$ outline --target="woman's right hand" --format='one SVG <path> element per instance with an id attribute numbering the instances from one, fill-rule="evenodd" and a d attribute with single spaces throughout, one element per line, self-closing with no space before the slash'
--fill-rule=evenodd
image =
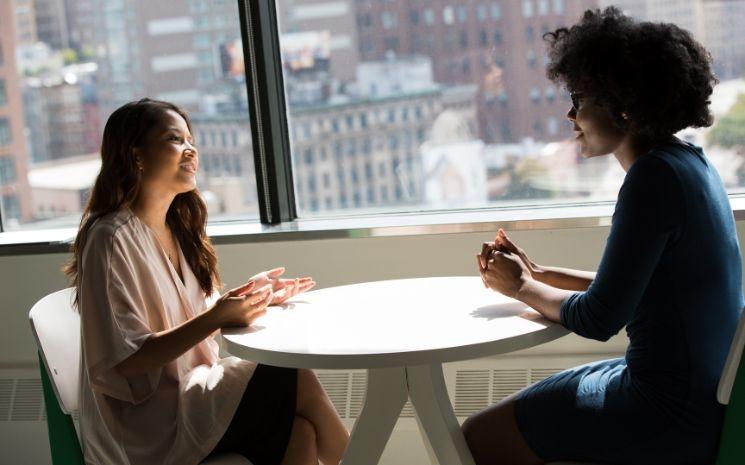
<path id="1" fill-rule="evenodd" d="M 256 319 L 266 313 L 266 309 L 273 297 L 273 294 L 270 283 L 258 289 L 254 289 L 255 285 L 255 281 L 250 281 L 239 287 L 232 289 L 221 296 L 212 307 L 210 311 L 214 312 L 220 327 L 225 327 L 236 326 L 243 327 L 248 326 L 253 323 Z"/>

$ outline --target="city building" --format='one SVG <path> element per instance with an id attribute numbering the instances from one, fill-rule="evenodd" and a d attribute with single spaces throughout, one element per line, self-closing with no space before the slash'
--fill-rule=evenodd
<path id="1" fill-rule="evenodd" d="M 36 25 L 35 9 L 33 0 L 9 0 L 13 7 L 14 17 L 14 24 L 17 46 L 30 45 L 36 43 L 38 40 Z"/>
<path id="2" fill-rule="evenodd" d="M 301 212 L 315 214 L 353 208 L 370 210 L 428 203 L 428 199 L 423 190 L 426 179 L 422 170 L 422 157 L 434 158 L 434 146 L 439 146 L 438 155 L 448 148 L 441 138 L 434 141 L 426 154 L 420 147 L 431 138 L 436 119 L 440 118 L 439 128 L 447 128 L 450 122 L 456 121 L 470 137 L 476 127 L 476 112 L 474 104 L 475 86 L 442 86 L 430 81 L 429 86 L 416 91 L 391 93 L 374 96 L 337 96 L 333 99 L 291 108 L 289 115 L 294 166 L 293 170 L 298 206 Z M 213 203 L 212 216 L 224 218 L 258 211 L 249 122 L 246 117 L 201 115 L 192 118 L 201 160 L 199 186 L 206 200 Z M 459 147 L 450 146 L 450 158 L 464 156 Z M 475 139 L 468 139 L 477 145 L 482 143 Z M 461 139 L 452 142 L 467 142 Z"/>
<path id="3" fill-rule="evenodd" d="M 330 75 L 341 84 L 354 80 L 356 67 L 360 59 L 358 51 L 357 30 L 355 23 L 355 10 L 354 1 L 345 0 L 341 1 L 315 0 L 280 0 L 276 2 L 279 30 L 281 34 L 298 33 L 302 32 L 327 31 L 329 35 L 330 59 Z"/>
<path id="4" fill-rule="evenodd" d="M 487 142 L 514 142 L 529 137 L 539 140 L 558 140 L 569 135 L 570 126 L 562 123 L 568 105 L 560 92 L 545 76 L 545 44 L 542 38 L 544 33 L 575 22 L 586 8 L 597 6 L 597 0 L 541 0 L 461 2 L 409 0 L 392 2 L 354 1 L 361 61 L 380 60 L 391 54 L 402 55 L 421 54 L 431 57 L 435 82 L 449 84 L 475 84 L 480 87 L 476 102 L 479 114 L 478 136 Z"/>
<path id="5" fill-rule="evenodd" d="M 33 6 L 37 39 L 45 43 L 54 49 L 59 50 L 69 48 L 68 15 L 66 0 L 33 0 Z"/>
<path id="6" fill-rule="evenodd" d="M 121 105 L 144 96 L 171 101 L 192 112 L 199 112 L 203 95 L 215 93 L 215 88 L 229 86 L 228 95 L 245 92 L 245 84 L 241 66 L 239 75 L 226 59 L 242 55 L 236 2 L 225 0 L 174 0 L 166 2 L 109 2 L 102 0 L 68 0 L 75 22 L 71 33 L 81 50 L 91 50 L 99 67 L 98 74 L 100 113 L 103 119 Z"/>
<path id="7" fill-rule="evenodd" d="M 720 80 L 739 78 L 745 74 L 745 27 L 745 0 L 710 0 L 703 2 L 704 14 L 704 41 L 707 48 L 712 53 L 714 69 Z"/>
<path id="8" fill-rule="evenodd" d="M 59 222 L 74 220 L 80 217 L 87 201 L 90 190 L 100 170 L 101 164 L 101 158 L 99 153 L 92 153 L 59 160 L 55 160 L 33 164 L 28 171 L 28 178 L 32 191 L 32 209 L 34 217 L 39 221 L 48 220 L 55 220 Z"/>
<path id="9" fill-rule="evenodd" d="M 95 37 L 95 24 L 93 20 L 94 7 L 100 0 L 64 0 L 66 15 L 69 46 L 77 52 L 91 58 L 96 50 Z"/>
<path id="10" fill-rule="evenodd" d="M 258 202 L 249 119 L 244 115 L 233 114 L 224 115 L 216 114 L 202 114 L 192 116 L 193 134 L 199 151 L 200 165 L 198 176 L 198 187 L 208 206 L 211 220 L 223 220 L 258 216 Z"/>
<path id="11" fill-rule="evenodd" d="M 741 77 L 745 71 L 745 29 L 741 26 L 745 20 L 745 1 L 740 0 L 599 0 L 602 6 L 616 5 L 629 15 L 641 20 L 657 22 L 671 22 L 691 32 L 712 54 L 714 71 L 721 80 Z"/>
<path id="12" fill-rule="evenodd" d="M 24 133 L 24 115 L 15 58 L 16 37 L 12 2 L 2 1 L 0 5 L 0 184 L 2 216 L 4 225 L 11 228 L 23 222 L 31 220 L 30 191 L 26 176 L 27 170 L 27 148 Z"/>
<path id="13" fill-rule="evenodd" d="M 98 107 L 96 77 L 97 66 L 94 62 L 67 66 L 43 77 L 29 77 L 24 80 L 23 93 L 27 130 L 29 135 L 30 161 L 34 163 L 50 160 L 73 157 L 96 152 L 99 148 L 102 129 Z"/>
<path id="14" fill-rule="evenodd" d="M 429 88 L 407 93 L 403 92 L 375 97 L 359 97 L 295 109 L 290 112 L 293 145 L 295 185 L 299 210 L 312 212 L 350 209 L 374 210 L 383 207 L 405 208 L 426 203 L 427 199 L 423 192 L 425 181 L 422 162 L 421 146 L 430 138 L 435 120 L 444 112 L 449 111 L 457 115 L 466 127 L 476 128 L 476 113 L 474 104 L 475 86 L 463 86 L 450 88 L 433 83 Z"/>

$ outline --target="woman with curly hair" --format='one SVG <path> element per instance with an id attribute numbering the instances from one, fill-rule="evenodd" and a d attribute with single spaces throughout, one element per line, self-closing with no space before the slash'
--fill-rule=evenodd
<path id="1" fill-rule="evenodd" d="M 212 299 L 220 285 L 216 254 L 206 233 L 207 209 L 196 188 L 199 157 L 187 113 L 171 103 L 146 99 L 124 105 L 110 115 L 104 130 L 101 152 L 102 166 L 85 209 L 66 271 L 72 278 L 81 319 L 81 434 L 86 464 L 175 465 L 196 465 L 212 454 L 231 452 L 246 456 L 255 465 L 339 464 L 349 435 L 313 371 L 273 367 L 231 357 L 221 358 L 213 334 L 224 326 L 249 326 L 272 305 L 277 305 L 315 286 L 312 278 L 282 279 L 283 268 L 259 273 L 243 285 Z"/>
<path id="2" fill-rule="evenodd" d="M 494 243 L 486 243 L 476 258 L 484 283 L 491 288 L 523 302 L 582 337 L 606 341 L 626 326 L 630 342 L 624 358 L 591 363 L 556 374 L 467 419 L 462 428 L 477 465 L 530 465 L 562 460 L 641 465 L 660 465 L 712 463 L 716 456 L 724 409 L 716 401 L 716 388 L 743 304 L 741 255 L 732 211 L 721 178 L 700 148 L 673 136 L 683 128 L 711 126 L 712 117 L 707 105 L 715 83 L 709 54 L 687 32 L 672 24 L 636 22 L 612 8 L 586 12 L 578 24 L 546 34 L 550 47 L 549 78 L 567 85 L 573 101 L 568 115 L 584 158 L 613 154 L 626 172 L 618 197 L 610 232 L 597 273 L 536 265 L 501 229 Z"/>

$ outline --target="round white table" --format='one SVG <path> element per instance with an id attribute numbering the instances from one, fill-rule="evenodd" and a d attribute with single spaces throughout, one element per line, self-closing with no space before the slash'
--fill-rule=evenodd
<path id="1" fill-rule="evenodd" d="M 224 349 L 233 355 L 269 365 L 313 369 L 368 369 L 368 380 L 364 406 L 353 428 L 350 441 L 342 463 L 346 465 L 374 464 L 378 462 L 407 398 L 411 398 L 425 443 L 441 465 L 474 465 L 450 402 L 442 370 L 442 363 L 476 358 L 514 351 L 551 341 L 569 333 L 564 327 L 551 322 L 523 303 L 484 288 L 480 277 L 441 277 L 371 282 L 316 290 L 297 297 L 281 307 L 272 307 L 250 327 L 223 329 Z"/>

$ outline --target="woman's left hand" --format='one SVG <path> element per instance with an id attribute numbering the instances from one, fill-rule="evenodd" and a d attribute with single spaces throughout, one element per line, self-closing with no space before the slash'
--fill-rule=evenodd
<path id="1" fill-rule="evenodd" d="M 291 279 L 283 279 L 279 277 L 285 272 L 285 267 L 280 267 L 259 273 L 252 277 L 248 282 L 255 281 L 254 288 L 260 288 L 267 284 L 271 284 L 274 295 L 270 305 L 278 305 L 283 303 L 293 297 L 309 290 L 316 285 L 315 281 L 310 277 L 306 277 Z"/>
<path id="2" fill-rule="evenodd" d="M 512 298 L 516 298 L 517 294 L 524 283 L 531 279 L 531 275 L 530 271 L 520 257 L 513 253 L 505 252 L 496 249 L 488 250 L 488 258 L 484 257 L 484 251 L 480 254 L 475 255 L 480 273 L 485 286 L 490 288 Z"/>

